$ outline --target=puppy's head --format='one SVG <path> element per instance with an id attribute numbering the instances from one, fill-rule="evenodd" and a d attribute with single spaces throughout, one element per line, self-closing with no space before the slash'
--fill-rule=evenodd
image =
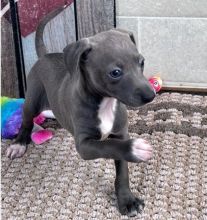
<path id="1" fill-rule="evenodd" d="M 144 64 L 144 57 L 137 51 L 133 34 L 122 30 L 114 29 L 112 30 L 100 33 L 92 37 L 83 39 L 77 42 L 67 46 L 64 50 L 66 66 L 72 75 L 81 76 L 90 89 L 90 90 L 103 96 L 113 97 L 127 105 L 137 107 L 153 100 L 155 96 L 155 92 L 143 74 Z"/>

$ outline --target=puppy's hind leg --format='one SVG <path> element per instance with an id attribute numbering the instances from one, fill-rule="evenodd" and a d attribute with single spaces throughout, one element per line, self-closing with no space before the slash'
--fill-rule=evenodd
<path id="1" fill-rule="evenodd" d="M 43 102 L 47 104 L 47 98 L 43 86 L 39 85 L 41 84 L 34 83 L 35 86 L 29 86 L 25 100 L 22 116 L 23 118 L 21 127 L 18 135 L 14 143 L 7 148 L 6 154 L 10 159 L 14 159 L 20 157 L 22 157 L 26 151 L 27 147 L 27 144 L 29 144 L 31 140 L 31 134 L 33 127 L 33 118 L 37 116 L 42 110 L 43 106 Z"/>

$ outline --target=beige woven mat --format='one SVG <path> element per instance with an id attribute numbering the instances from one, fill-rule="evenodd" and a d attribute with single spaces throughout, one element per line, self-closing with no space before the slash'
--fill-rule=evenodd
<path id="1" fill-rule="evenodd" d="M 130 164 L 130 179 L 132 192 L 145 201 L 145 207 L 142 213 L 131 219 L 153 220 L 187 219 L 191 220 L 207 220 L 207 96 L 201 96 L 172 93 L 163 93 L 157 97 L 153 103 L 139 109 L 129 110 L 130 128 L 131 136 L 146 138 L 154 147 L 154 157 L 148 163 Z M 68 132 L 53 123 L 45 124 L 54 130 L 54 138 L 43 145 L 35 146 L 31 143 L 26 154 L 23 158 L 11 161 L 4 156 L 4 152 L 10 141 L 2 141 L 2 219 L 83 219 L 128 219 L 127 215 L 122 217 L 117 210 L 116 199 L 114 192 L 114 180 L 115 174 L 113 161 L 101 159 L 92 161 L 83 161 L 76 152 L 73 138 Z"/>

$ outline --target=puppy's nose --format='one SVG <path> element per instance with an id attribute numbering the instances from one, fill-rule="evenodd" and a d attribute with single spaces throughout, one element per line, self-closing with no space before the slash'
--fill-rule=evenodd
<path id="1" fill-rule="evenodd" d="M 155 93 L 153 92 L 149 93 L 151 94 L 145 94 L 145 92 L 142 96 L 142 99 L 144 103 L 147 103 L 152 101 L 155 97 Z"/>
<path id="2" fill-rule="evenodd" d="M 155 90 L 149 85 L 149 86 L 147 85 L 143 90 L 141 97 L 142 97 L 142 101 L 145 103 L 151 102 L 154 98 L 155 98 L 156 94 Z"/>

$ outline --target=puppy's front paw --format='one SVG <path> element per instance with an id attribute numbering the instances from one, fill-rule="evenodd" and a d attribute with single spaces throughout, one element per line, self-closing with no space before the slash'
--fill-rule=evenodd
<path id="1" fill-rule="evenodd" d="M 133 156 L 135 159 L 136 160 L 146 161 L 150 159 L 151 158 L 153 153 L 153 149 L 152 147 L 146 140 L 142 139 L 136 139 L 132 141 L 132 145 L 131 148 L 132 152 L 131 152 Z"/>
<path id="2" fill-rule="evenodd" d="M 26 151 L 26 146 L 18 144 L 12 144 L 14 145 L 10 145 L 7 149 L 6 152 L 6 156 L 10 158 L 11 159 L 13 159 L 18 158 L 23 156 Z"/>
<path id="3" fill-rule="evenodd" d="M 125 195 L 122 199 L 122 196 L 119 196 L 118 200 L 118 204 L 120 212 L 123 215 L 128 215 L 129 217 L 133 217 L 135 216 L 143 210 L 144 206 L 144 201 L 135 197 L 132 195 L 127 196 Z"/>

